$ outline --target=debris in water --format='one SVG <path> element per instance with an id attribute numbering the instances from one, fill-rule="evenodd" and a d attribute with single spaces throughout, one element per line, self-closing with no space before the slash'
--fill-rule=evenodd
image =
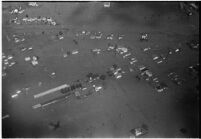
<path id="1" fill-rule="evenodd" d="M 75 91 L 75 95 L 77 99 L 80 99 L 81 97 L 81 95 L 79 91 Z"/>
<path id="2" fill-rule="evenodd" d="M 148 133 L 148 129 L 147 125 L 145 125 L 143 124 L 142 126 L 138 127 L 135 128 L 130 130 L 131 136 L 132 137 L 136 138 L 137 137 L 144 135 Z"/>
<path id="3" fill-rule="evenodd" d="M 162 92 L 168 88 L 168 87 L 165 83 L 161 82 L 162 83 L 157 82 L 159 83 L 156 83 L 155 88 L 157 91 L 157 92 L 161 93 L 159 92 Z"/>
<path id="4" fill-rule="evenodd" d="M 19 94 L 23 91 L 20 90 L 16 90 L 16 94 Z"/>
<path id="5" fill-rule="evenodd" d="M 141 33 L 140 41 L 148 41 L 148 34 L 146 33 Z"/>
<path id="6" fill-rule="evenodd" d="M 104 4 L 103 4 L 105 8 L 109 8 L 110 6 L 110 2 L 104 2 Z"/>
<path id="7" fill-rule="evenodd" d="M 193 40 L 189 41 L 191 42 L 187 42 L 187 46 L 188 45 L 190 49 L 195 50 L 199 50 L 199 41 Z"/>
<path id="8" fill-rule="evenodd" d="M 144 52 L 150 50 L 151 48 L 152 47 L 147 47 L 143 49 Z"/>
<path id="9" fill-rule="evenodd" d="M 180 131 L 181 133 L 186 134 L 187 133 L 187 129 L 185 128 L 181 128 Z"/>
<path id="10" fill-rule="evenodd" d="M 31 59 L 31 57 L 25 57 L 25 61 L 30 61 Z"/>
<path id="11" fill-rule="evenodd" d="M 72 53 L 74 55 L 79 53 L 79 51 L 77 50 L 73 50 Z"/>
<path id="12" fill-rule="evenodd" d="M 2 119 L 2 120 L 10 117 L 10 116 L 11 115 L 7 114 L 3 116 Z"/>
<path id="13" fill-rule="evenodd" d="M 42 84 L 42 82 L 38 82 L 38 83 L 39 88 Z"/>
<path id="14" fill-rule="evenodd" d="M 124 35 L 118 35 L 118 39 L 121 40 L 123 39 Z"/>
<path id="15" fill-rule="evenodd" d="M 38 61 L 38 57 L 37 56 L 33 56 L 32 59 L 31 63 L 32 63 L 33 66 L 35 66 L 39 64 Z"/>
<path id="16" fill-rule="evenodd" d="M 39 5 L 35 2 L 29 2 L 28 5 L 30 6 L 37 7 Z"/>
<path id="17" fill-rule="evenodd" d="M 92 52 L 92 53 L 96 54 L 100 54 L 101 50 L 102 49 L 98 49 L 96 48 L 91 50 Z"/>
<path id="18" fill-rule="evenodd" d="M 31 62 L 33 66 L 34 66 L 38 65 L 38 61 L 34 61 L 34 60 Z"/>
<path id="19" fill-rule="evenodd" d="M 57 121 L 57 123 L 50 122 L 49 124 L 49 128 L 52 130 L 58 130 L 56 129 L 60 128 L 60 121 Z"/>
<path id="20" fill-rule="evenodd" d="M 183 81 L 179 76 L 177 73 L 173 72 L 172 72 L 168 74 L 168 76 L 172 82 L 176 84 L 177 85 L 182 85 Z"/>
<path id="21" fill-rule="evenodd" d="M 15 98 L 18 96 L 18 95 L 19 94 L 15 94 L 10 97 Z"/>
<path id="22" fill-rule="evenodd" d="M 130 54 L 132 53 L 128 53 L 124 55 L 123 58 L 125 58 L 132 55 Z"/>
<path id="23" fill-rule="evenodd" d="M 93 85 L 94 90 L 97 92 L 98 92 L 104 87 L 100 86 Z"/>
<path id="24" fill-rule="evenodd" d="M 130 58 L 130 61 L 129 62 L 131 65 L 137 62 L 138 60 L 135 58 Z"/>
<path id="25" fill-rule="evenodd" d="M 107 36 L 106 39 L 111 40 L 113 40 L 114 35 L 112 34 L 111 34 Z"/>

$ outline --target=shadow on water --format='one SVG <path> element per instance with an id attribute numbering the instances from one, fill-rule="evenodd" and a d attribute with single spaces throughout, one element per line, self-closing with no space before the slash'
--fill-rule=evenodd
<path id="1" fill-rule="evenodd" d="M 167 17 L 165 16 L 171 13 L 179 12 L 179 4 L 175 2 L 170 3 L 164 2 L 115 2 L 111 2 L 111 7 L 109 8 L 105 8 L 103 7 L 103 3 L 94 4 L 88 3 L 83 3 L 76 8 L 72 13 L 66 20 L 76 25 L 94 25 L 94 24 L 98 25 L 102 23 L 104 23 L 108 21 L 110 24 L 117 23 L 120 25 L 129 25 L 127 26 L 136 25 L 147 25 L 152 27 L 156 27 L 160 25 L 161 19 L 160 17 Z M 145 20 L 148 19 L 150 20 Z"/>
<path id="2" fill-rule="evenodd" d="M 195 138 L 199 137 L 199 100 L 198 95 L 195 91 L 194 89 L 189 89 L 185 92 L 182 93 L 185 93 L 181 95 L 184 95 L 181 97 L 180 104 L 181 105 L 177 106 L 180 110 L 181 117 L 183 118 L 184 123 L 185 127 L 183 127 L 184 129 L 188 129 L 186 131 L 186 135 L 187 133 L 189 137 L 191 137 Z M 182 126 L 181 128 L 182 130 Z"/>
<path id="3" fill-rule="evenodd" d="M 147 2 L 145 3 L 141 3 L 145 8 L 150 10 L 154 12 L 154 14 L 161 15 L 165 15 L 170 13 L 174 13 L 179 11 L 179 3 L 177 2 Z"/>
<path id="4" fill-rule="evenodd" d="M 94 4 L 89 4 L 85 3 L 77 7 L 67 19 L 66 19 L 67 21 L 77 25 L 85 24 L 88 25 L 92 25 L 96 24 L 97 25 L 102 23 L 106 20 L 109 19 L 109 21 L 118 23 L 128 24 L 132 24 L 137 22 L 136 17 L 131 14 L 134 7 L 135 7 L 134 3 L 122 2 L 114 2 L 112 7 L 110 8 L 104 8 L 102 3 Z M 89 17 L 91 18 L 88 18 Z"/>
<path id="5" fill-rule="evenodd" d="M 6 121 L 5 120 L 5 124 L 3 121 L 2 126 L 2 137 L 7 138 L 12 138 L 21 137 L 25 138 L 32 137 L 36 138 L 41 137 L 42 133 L 43 135 L 43 130 L 41 130 L 42 128 L 38 125 L 34 124 L 30 126 L 25 123 L 20 123 L 16 124 L 16 123 L 14 124 L 10 122 Z M 14 125 L 16 126 L 13 126 Z"/>

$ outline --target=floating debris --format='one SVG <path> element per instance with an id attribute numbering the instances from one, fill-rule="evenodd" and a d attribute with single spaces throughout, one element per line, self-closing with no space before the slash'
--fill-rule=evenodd
<path id="1" fill-rule="evenodd" d="M 32 59 L 31 63 L 34 67 L 35 66 L 39 64 L 38 61 L 38 57 L 37 56 L 33 56 Z"/>
<path id="2" fill-rule="evenodd" d="M 141 33 L 140 40 L 141 41 L 148 41 L 148 34 L 146 33 Z"/>
<path id="3" fill-rule="evenodd" d="M 189 41 L 191 42 L 187 42 L 187 44 L 191 50 L 199 50 L 199 41 L 193 40 Z"/>
<path id="4" fill-rule="evenodd" d="M 17 43 L 25 41 L 25 38 L 20 38 L 22 39 L 18 38 L 14 38 L 14 42 Z"/>
<path id="5" fill-rule="evenodd" d="M 97 32 L 96 34 L 95 32 L 95 38 L 97 39 L 101 39 L 103 34 L 101 32 Z"/>
<path id="6" fill-rule="evenodd" d="M 104 88 L 101 86 L 99 86 L 93 85 L 93 87 L 96 93 L 97 92 L 98 92 L 102 89 Z"/>
<path id="7" fill-rule="evenodd" d="M 182 85 L 183 81 L 183 79 L 181 79 L 177 73 L 173 72 L 172 72 L 168 74 L 168 76 L 171 80 L 171 81 L 177 85 Z"/>
<path id="8" fill-rule="evenodd" d="M 64 37 L 62 36 L 58 36 L 59 41 L 60 40 L 64 39 Z"/>
<path id="9" fill-rule="evenodd" d="M 125 35 L 118 35 L 118 40 L 122 40 L 124 36 Z"/>
<path id="10" fill-rule="evenodd" d="M 105 8 L 109 8 L 110 6 L 110 2 L 104 2 L 103 4 Z"/>
<path id="11" fill-rule="evenodd" d="M 28 5 L 34 7 L 38 7 L 39 5 L 38 6 L 37 2 L 29 2 Z"/>
<path id="12" fill-rule="evenodd" d="M 69 55 L 66 53 L 64 53 L 63 56 L 65 58 Z"/>
<path id="13" fill-rule="evenodd" d="M 11 115 L 7 114 L 3 116 L 2 119 L 2 120 L 5 119 L 9 118 L 10 116 Z"/>
<path id="14" fill-rule="evenodd" d="M 153 75 L 153 73 L 147 69 L 140 74 L 143 76 L 147 76 L 145 77 L 151 78 Z"/>
<path id="15" fill-rule="evenodd" d="M 19 19 L 17 17 L 15 18 L 10 20 L 9 23 L 13 23 L 19 25 L 21 23 Z"/>
<path id="16" fill-rule="evenodd" d="M 50 25 L 54 25 L 55 26 L 57 24 L 52 18 L 48 17 L 36 17 L 30 18 L 26 17 L 22 19 L 23 22 L 28 23 L 38 23 Z"/>
<path id="17" fill-rule="evenodd" d="M 101 50 L 102 49 L 98 49 L 96 48 L 91 50 L 92 52 L 92 53 L 96 54 L 100 54 Z"/>
<path id="18" fill-rule="evenodd" d="M 137 62 L 138 60 L 137 59 L 133 57 L 132 59 L 131 57 L 129 62 L 131 65 Z"/>
<path id="19" fill-rule="evenodd" d="M 162 63 L 164 59 L 165 61 L 166 57 L 162 54 L 158 55 L 154 54 L 152 56 L 153 61 L 157 63 L 158 64 Z"/>
<path id="20" fill-rule="evenodd" d="M 152 54 L 152 59 L 155 60 L 159 59 L 159 56 L 158 56 L 154 54 L 153 56 Z"/>
<path id="21" fill-rule="evenodd" d="M 75 36 L 77 37 L 85 35 L 90 35 L 91 32 L 84 30 L 77 32 Z"/>
<path id="22" fill-rule="evenodd" d="M 155 89 L 158 90 L 156 91 L 160 93 L 166 90 L 167 88 L 168 90 L 168 88 L 167 84 L 166 84 L 162 82 L 159 82 L 155 84 Z"/>
<path id="23" fill-rule="evenodd" d="M 22 9 L 22 7 L 21 6 L 17 8 L 12 10 L 13 11 L 8 12 L 11 14 L 21 14 L 26 10 Z"/>
<path id="24" fill-rule="evenodd" d="M 176 48 L 175 50 L 175 54 L 176 53 L 181 51 L 181 48 Z"/>
<path id="25" fill-rule="evenodd" d="M 39 87 L 42 86 L 42 82 L 38 82 L 38 85 Z"/>
<path id="26" fill-rule="evenodd" d="M 152 47 L 147 47 L 143 49 L 144 52 L 150 50 L 151 48 Z"/>
<path id="27" fill-rule="evenodd" d="M 5 71 L 2 71 L 2 77 L 5 77 L 7 74 Z"/>
<path id="28" fill-rule="evenodd" d="M 31 63 L 34 67 L 35 66 L 39 64 L 38 61 L 34 60 L 32 60 Z"/>
<path id="29" fill-rule="evenodd" d="M 129 68 L 129 72 L 133 72 L 135 70 L 133 68 Z"/>
<path id="30" fill-rule="evenodd" d="M 193 12 L 198 12 L 199 11 L 199 7 L 198 3 L 194 2 L 180 2 L 180 9 L 184 11 L 187 16 L 192 16 L 193 14 Z"/>
<path id="31" fill-rule="evenodd" d="M 5 70 L 10 67 L 11 67 L 17 63 L 14 61 L 14 57 L 11 55 L 6 56 L 3 52 L 2 60 L 3 58 L 3 70 Z M 5 74 L 4 73 L 4 75 L 5 75 Z"/>
<path id="32" fill-rule="evenodd" d="M 126 73 L 125 72 L 115 64 L 107 71 L 108 76 L 112 76 L 116 78 L 117 79 L 118 79 L 122 78 L 122 74 Z"/>
<path id="33" fill-rule="evenodd" d="M 9 60 L 13 59 L 13 56 L 9 55 L 8 55 L 7 59 Z"/>
<path id="34" fill-rule="evenodd" d="M 119 46 L 118 47 L 116 50 L 119 54 L 123 54 L 128 52 L 128 48 Z"/>
<path id="35" fill-rule="evenodd" d="M 53 77 L 57 74 L 54 72 L 52 72 L 51 75 Z"/>
<path id="36" fill-rule="evenodd" d="M 87 87 L 84 87 L 80 90 L 84 91 L 87 90 Z"/>
<path id="37" fill-rule="evenodd" d="M 32 50 L 34 48 L 30 47 L 29 46 L 28 50 Z"/>
<path id="38" fill-rule="evenodd" d="M 58 130 L 56 129 L 60 128 L 60 121 L 57 121 L 57 123 L 50 122 L 49 125 L 48 125 L 51 130 Z"/>
<path id="39" fill-rule="evenodd" d="M 96 73 L 91 73 L 91 72 L 86 75 L 86 76 L 89 80 L 89 82 L 92 82 L 96 80 L 100 79 L 100 75 Z"/>
<path id="40" fill-rule="evenodd" d="M 114 34 L 111 34 L 107 36 L 106 39 L 111 40 L 113 40 L 114 36 Z"/>
<path id="41" fill-rule="evenodd" d="M 110 43 L 108 43 L 108 47 L 107 50 L 110 51 L 115 49 L 115 46 Z"/>
<path id="42" fill-rule="evenodd" d="M 22 48 L 21 50 L 22 52 L 28 49 L 26 48 Z"/>
<path id="43" fill-rule="evenodd" d="M 15 94 L 10 97 L 14 98 L 18 97 L 18 94 Z"/>
<path id="44" fill-rule="evenodd" d="M 188 67 L 188 70 L 191 77 L 195 78 L 199 77 L 199 62 L 198 64 L 191 66 Z"/>
<path id="45" fill-rule="evenodd" d="M 73 50 L 72 53 L 74 55 L 79 53 L 79 51 L 77 50 Z"/>
<path id="46" fill-rule="evenodd" d="M 139 65 L 138 68 L 139 71 L 142 72 L 148 70 L 148 68 L 147 67 L 143 65 Z"/>
<path id="47" fill-rule="evenodd" d="M 31 59 L 31 57 L 25 57 L 25 61 L 30 61 Z"/>
<path id="48" fill-rule="evenodd" d="M 128 53 L 124 55 L 123 58 L 127 58 L 127 57 L 131 56 L 131 53 Z"/>
<path id="49" fill-rule="evenodd" d="M 148 126 L 144 124 L 142 126 L 134 128 L 130 130 L 131 136 L 132 137 L 136 138 L 137 137 L 144 135 L 148 133 Z"/>
<path id="50" fill-rule="evenodd" d="M 8 66 L 10 67 L 16 64 L 16 62 L 11 62 Z"/>
<path id="51" fill-rule="evenodd" d="M 81 95 L 79 91 L 75 91 L 75 95 L 77 99 L 81 99 Z"/>
<path id="52" fill-rule="evenodd" d="M 23 90 L 25 91 L 26 95 L 30 89 L 29 87 L 25 87 L 27 88 L 23 88 Z"/>
<path id="53" fill-rule="evenodd" d="M 23 91 L 20 90 L 16 90 L 16 94 L 19 94 Z"/>
<path id="54" fill-rule="evenodd" d="M 96 36 L 93 34 L 91 34 L 90 37 L 90 39 L 96 39 Z"/>
<path id="55" fill-rule="evenodd" d="M 156 83 L 160 82 L 159 81 L 157 77 L 155 77 L 155 79 L 154 77 L 152 81 Z"/>

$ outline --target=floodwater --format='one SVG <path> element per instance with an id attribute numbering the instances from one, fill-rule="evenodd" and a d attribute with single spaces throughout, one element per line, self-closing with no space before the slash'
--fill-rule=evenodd
<path id="1" fill-rule="evenodd" d="M 179 2 L 111 2 L 109 7 L 104 7 L 102 2 L 39 2 L 37 6 L 31 6 L 26 2 L 2 2 L 2 50 L 5 55 L 12 55 L 13 59 L 16 63 L 12 66 L 5 69 L 6 75 L 2 79 L 2 116 L 9 114 L 9 117 L 2 119 L 2 137 L 96 137 L 130 137 L 130 130 L 143 124 L 147 124 L 149 131 L 143 137 L 155 138 L 158 137 L 164 138 L 181 137 L 199 137 L 199 109 L 198 105 L 199 99 L 199 91 L 196 90 L 196 86 L 199 86 L 198 78 L 192 78 L 188 73 L 187 68 L 192 65 L 199 63 L 199 51 L 190 49 L 186 43 L 192 40 L 199 38 L 199 13 L 193 12 L 193 16 L 187 16 L 179 7 Z M 50 105 L 43 108 L 33 109 L 32 106 L 62 95 L 58 92 L 34 100 L 34 95 L 39 93 L 64 84 L 70 84 L 74 81 L 84 79 L 89 72 L 95 73 L 106 74 L 107 69 L 114 64 L 116 64 L 126 71 L 121 79 L 116 79 L 107 76 L 104 81 L 104 89 L 100 92 L 96 92 L 82 99 L 78 99 L 73 95 L 61 102 Z M 137 80 L 135 76 L 140 73 L 137 71 L 129 72 L 128 68 L 134 66 L 129 64 L 127 59 L 123 59 L 121 56 L 106 51 L 109 43 L 116 44 L 128 47 L 130 52 L 137 58 L 140 64 L 148 67 L 157 77 L 168 85 L 168 89 L 164 92 L 159 93 L 148 83 L 144 80 Z M 160 64 L 155 63 L 152 59 L 153 54 L 167 53 L 167 48 L 175 49 L 181 47 L 181 52 L 170 55 L 166 61 Z M 56 23 L 56 25 L 51 25 L 39 22 L 22 22 L 22 18 L 33 18 L 36 17 L 40 19 L 43 17 L 51 17 Z M 167 76 L 171 72 L 177 72 L 184 80 L 183 84 L 179 86 L 173 83 Z M 100 39 L 91 39 L 86 33 L 79 35 L 83 31 L 93 33 L 101 32 L 103 34 Z M 25 61 L 25 57 L 30 57 L 37 56 L 38 64 L 34 66 L 30 61 Z M 140 37 L 141 33 L 148 33 L 148 41 L 140 41 Z M 14 34 L 20 35 L 26 40 L 16 43 Z M 92 54 L 90 50 L 95 48 L 102 49 L 101 53 L 97 55 Z M 56 123 L 59 120 L 60 126 L 54 130 L 51 128 L 50 123 Z M 72 52 L 74 50 L 78 50 L 79 54 L 64 56 L 68 51 Z M 13 9 L 21 7 L 22 13 L 10 13 Z M 16 97 L 11 96 L 15 94 L 16 90 L 21 90 L 21 93 Z M 58 39 L 57 35 L 61 30 L 63 39 Z M 106 39 L 109 34 L 114 34 L 114 39 Z M 17 17 L 20 24 L 10 22 Z M 147 47 L 151 47 L 150 51 L 144 52 L 143 49 Z M 118 39 L 117 35 L 123 35 L 123 39 Z"/>

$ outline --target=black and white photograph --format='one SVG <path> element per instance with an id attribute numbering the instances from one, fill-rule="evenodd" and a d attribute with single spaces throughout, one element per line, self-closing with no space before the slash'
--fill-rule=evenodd
<path id="1" fill-rule="evenodd" d="M 2 138 L 199 138 L 199 12 L 199 1 L 1 1 L 1 41 L 1 82 L 1 134 Z"/>

